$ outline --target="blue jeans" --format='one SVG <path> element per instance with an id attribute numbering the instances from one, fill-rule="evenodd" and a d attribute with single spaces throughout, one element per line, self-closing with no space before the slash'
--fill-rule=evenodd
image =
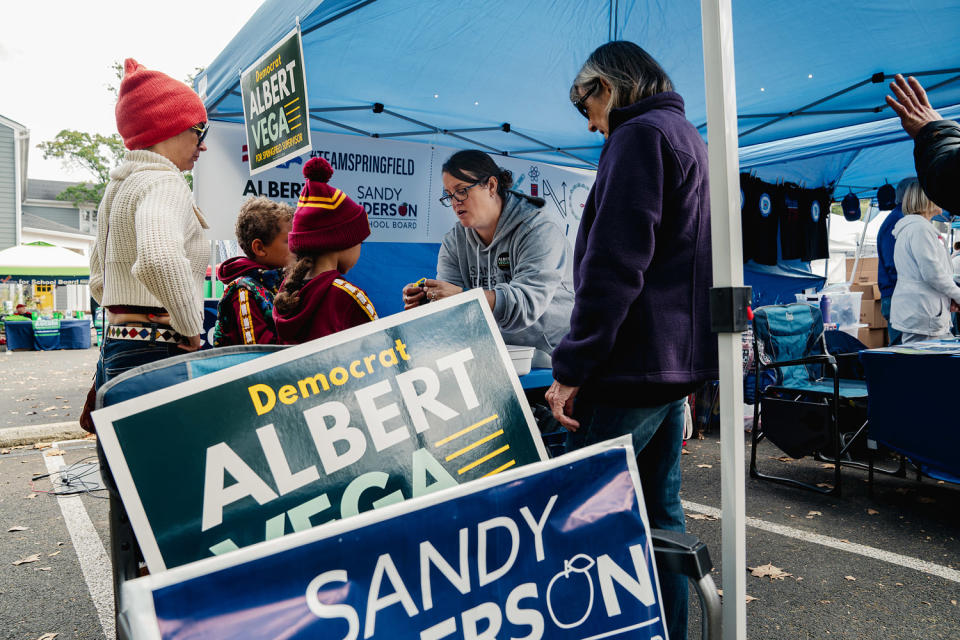
<path id="1" fill-rule="evenodd" d="M 881 314 L 887 322 L 887 331 L 890 345 L 899 344 L 902 334 L 899 330 L 894 329 L 890 324 L 890 314 L 892 297 L 881 297 Z"/>
<path id="2" fill-rule="evenodd" d="M 172 343 L 125 340 L 107 338 L 103 343 L 96 369 L 97 374 L 96 381 L 98 389 L 104 384 L 123 373 L 133 368 L 173 356 L 188 353 Z"/>
<path id="3" fill-rule="evenodd" d="M 683 398 L 661 406 L 649 408 L 624 408 L 578 401 L 575 405 L 573 417 L 581 423 L 577 431 L 568 434 L 567 449 L 571 450 L 627 434 L 632 434 L 634 448 L 637 453 L 638 468 L 650 527 L 685 532 L 685 520 L 679 494 L 681 483 L 680 463 L 684 420 Z M 688 600 L 688 587 L 687 578 L 678 574 L 661 573 L 659 579 L 668 633 L 671 640 L 685 640 L 687 636 Z"/>
<path id="4" fill-rule="evenodd" d="M 127 371 L 136 367 L 177 355 L 186 353 L 175 344 L 154 342 L 113 339 L 107 338 L 103 342 L 96 370 L 96 385 L 97 389 L 114 378 Z M 106 486 L 110 492 L 117 494 L 116 486 L 102 449 L 102 446 L 98 438 L 97 449 L 102 473 Z"/>

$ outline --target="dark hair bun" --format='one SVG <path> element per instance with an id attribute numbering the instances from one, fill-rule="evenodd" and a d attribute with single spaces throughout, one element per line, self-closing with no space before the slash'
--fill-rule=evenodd
<path id="1" fill-rule="evenodd" d="M 501 168 L 503 167 L 498 167 L 500 170 L 497 176 L 499 184 L 499 190 L 507 190 L 511 188 L 513 184 L 513 176 L 512 171 Z"/>
<path id="2" fill-rule="evenodd" d="M 323 157 L 314 157 L 307 162 L 303 168 L 303 173 L 304 177 L 310 180 L 327 183 L 333 173 L 333 168 Z"/>

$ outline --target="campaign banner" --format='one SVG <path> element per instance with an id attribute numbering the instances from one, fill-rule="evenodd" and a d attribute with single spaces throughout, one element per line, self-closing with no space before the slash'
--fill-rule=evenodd
<path id="1" fill-rule="evenodd" d="M 37 318 L 39 319 L 32 320 L 33 325 L 34 335 L 38 337 L 56 336 L 60 333 L 60 319 Z"/>
<path id="2" fill-rule="evenodd" d="M 151 573 L 426 494 L 546 458 L 545 448 L 487 302 L 479 289 L 281 351 L 93 412 L 98 434 Z"/>
<path id="3" fill-rule="evenodd" d="M 302 154 L 311 148 L 308 101 L 299 25 L 241 73 L 240 86 L 247 143 L 250 175 L 254 175 Z"/>
<path id="4" fill-rule="evenodd" d="M 632 446 L 627 436 L 448 490 L 218 557 L 124 583 L 122 616 L 136 638 L 159 640 L 207 637 L 214 628 L 219 638 L 305 637 L 353 640 L 410 638 L 419 640 L 522 638 L 526 640 L 625 637 L 653 640 L 667 638 L 649 528 Z"/>
<path id="5" fill-rule="evenodd" d="M 364 243 L 440 243 L 444 235 L 458 223 L 452 208 L 442 206 L 438 200 L 443 193 L 441 167 L 457 148 L 393 140 L 313 131 L 310 155 L 324 157 L 335 170 L 329 184 L 340 189 L 366 210 L 371 227 L 371 235 Z M 236 217 L 243 202 L 251 196 L 263 196 L 295 206 L 303 183 L 302 167 L 309 157 L 297 157 L 252 176 L 248 167 L 251 149 L 246 140 L 242 124 L 213 121 L 206 142 L 207 148 L 194 170 L 195 197 L 210 226 L 208 237 L 214 240 L 233 240 Z M 515 190 L 546 199 L 546 207 L 573 246 L 587 195 L 594 182 L 595 172 L 491 154 L 497 164 L 513 172 Z"/>

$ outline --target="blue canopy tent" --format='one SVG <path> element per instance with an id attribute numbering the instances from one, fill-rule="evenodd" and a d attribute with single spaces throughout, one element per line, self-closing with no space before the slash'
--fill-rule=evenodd
<path id="1" fill-rule="evenodd" d="M 637 41 L 662 63 L 686 101 L 688 117 L 705 132 L 705 104 L 699 3 L 690 0 L 668 3 L 651 0 L 540 1 L 521 3 L 496 0 L 456 8 L 441 0 L 306 0 L 294 1 L 268 0 L 215 60 L 196 79 L 212 120 L 242 121 L 237 75 L 301 20 L 313 130 L 387 137 L 498 151 L 562 165 L 591 166 L 598 160 L 603 139 L 588 132 L 581 117 L 568 105 L 567 92 L 574 73 L 592 49 L 611 38 Z M 960 26 L 960 5 L 950 0 L 878 0 L 838 3 L 827 0 L 774 4 L 753 0 L 739 0 L 733 6 L 740 147 L 887 119 L 892 115 L 883 98 L 894 72 L 917 74 L 927 87 L 934 106 L 960 105 L 960 54 L 934 44 L 953 42 Z"/>
<path id="2" fill-rule="evenodd" d="M 603 138 L 588 131 L 566 96 L 571 79 L 591 49 L 608 39 L 621 38 L 641 43 L 664 66 L 685 99 L 688 117 L 706 134 L 700 4 L 689 0 L 665 4 L 652 0 L 539 1 L 524 3 L 493 1 L 454 11 L 442 0 L 302 0 L 298 2 L 271 0 L 263 5 L 196 82 L 213 120 L 242 122 L 238 74 L 300 21 L 313 130 L 473 148 L 562 165 L 594 168 Z M 733 5 L 741 170 L 752 169 L 762 178 L 792 180 L 810 186 L 847 184 L 867 198 L 880 185 L 913 174 L 909 142 L 883 100 L 895 72 L 917 74 L 927 86 L 934 106 L 960 105 L 960 54 L 946 56 L 932 42 L 951 42 L 960 26 L 960 6 L 949 0 L 779 3 L 774 6 L 755 0 L 740 0 Z M 364 283 L 390 261 L 391 247 L 373 247 L 354 274 Z M 418 276 L 431 273 L 431 250 L 404 257 Z M 381 309 L 388 314 L 400 310 L 394 294 Z M 960 107 L 951 107 L 944 115 L 960 113 Z"/>

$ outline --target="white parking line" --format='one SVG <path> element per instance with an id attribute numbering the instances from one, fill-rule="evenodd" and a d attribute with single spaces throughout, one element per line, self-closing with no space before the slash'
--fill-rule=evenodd
<path id="1" fill-rule="evenodd" d="M 765 521 L 747 516 L 745 525 L 780 535 L 856 554 L 933 575 L 955 582 L 960 583 L 960 571 L 945 566 L 932 563 L 915 558 L 831 537 Z M 683 500 L 682 505 L 685 510 L 720 518 L 721 510 L 716 508 Z"/>
<path id="2" fill-rule="evenodd" d="M 110 559 L 79 496 L 58 496 L 57 499 L 81 567 L 82 572 L 92 599 L 96 608 L 99 620 L 105 636 L 109 640 L 115 638 L 115 623 L 112 572 Z M 62 456 L 47 456 L 41 452 L 54 487 L 59 486 L 59 472 L 65 465 Z M 54 449 L 63 443 L 54 443 Z"/>

